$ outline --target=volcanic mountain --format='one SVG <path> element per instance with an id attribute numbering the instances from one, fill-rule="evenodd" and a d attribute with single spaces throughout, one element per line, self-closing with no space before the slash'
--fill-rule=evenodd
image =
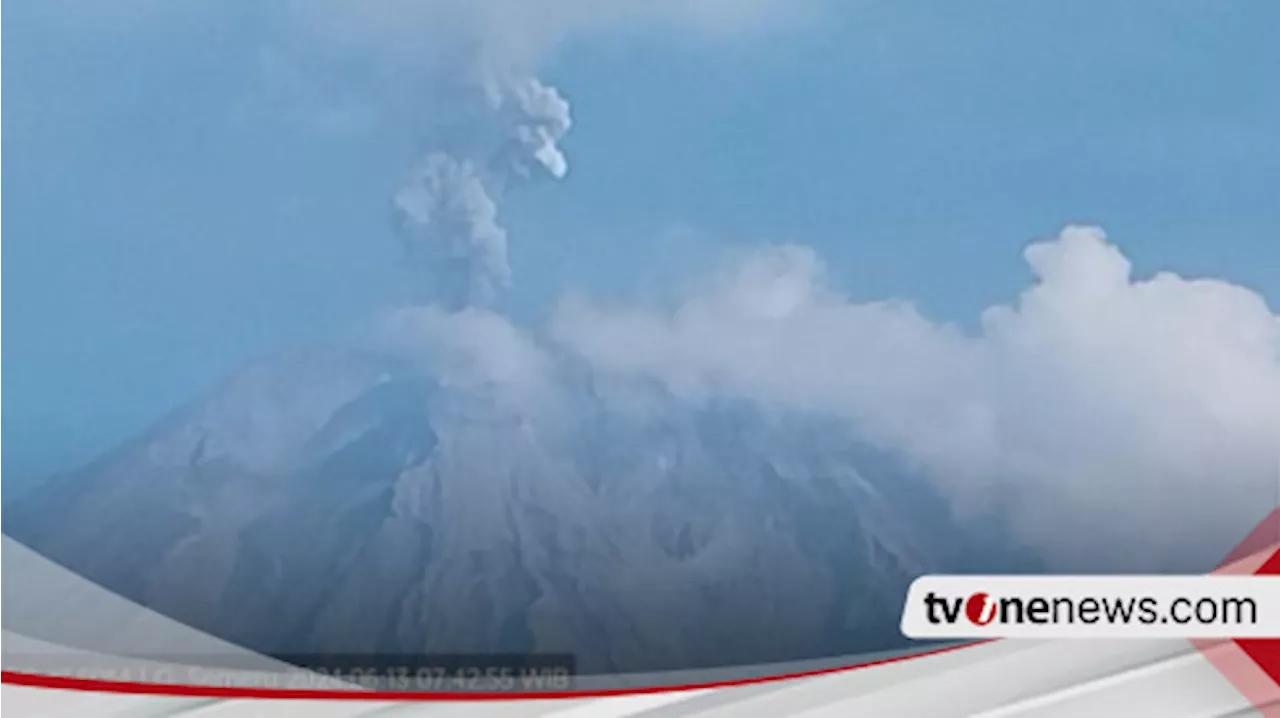
<path id="1" fill-rule="evenodd" d="M 78 470 L 52 478 L 4 509 L 8 534 L 113 591 L 203 630 L 266 653 L 572 653 L 583 672 L 632 672 L 780 661 L 903 646 L 897 626 L 906 586 L 921 572 L 967 569 L 978 556 L 985 571 L 1019 565 L 994 530 L 962 530 L 926 483 L 892 458 L 851 440 L 847 426 L 728 400 L 686 401 L 644 386 L 641 401 L 623 401 L 601 389 L 588 370 L 561 372 L 553 401 L 513 401 L 501 387 L 450 383 L 422 367 L 380 354 L 345 350 L 291 353 L 253 364 L 137 437 Z"/>

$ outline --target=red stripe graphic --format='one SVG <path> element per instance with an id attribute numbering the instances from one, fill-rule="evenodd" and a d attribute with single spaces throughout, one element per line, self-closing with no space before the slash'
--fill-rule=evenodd
<path id="1" fill-rule="evenodd" d="M 1221 642 L 1207 641 L 1192 641 L 1208 660 L 1267 718 L 1280 718 L 1280 639 L 1247 639 Z M 1280 506 L 1259 523 L 1241 543 L 1230 552 L 1216 573 L 1248 573 L 1256 575 L 1280 575 Z"/>
<path id="2" fill-rule="evenodd" d="M 922 657 L 941 654 L 990 642 L 979 641 L 857 664 L 782 675 L 684 685 L 554 692 L 417 692 L 308 689 L 280 689 L 253 687 L 145 683 L 52 676 L 10 671 L 0 672 L 0 681 L 16 685 L 55 689 L 158 696 L 251 699 L 404 701 L 489 701 L 591 698 L 676 692 L 750 685 L 825 675 L 899 662 Z"/>

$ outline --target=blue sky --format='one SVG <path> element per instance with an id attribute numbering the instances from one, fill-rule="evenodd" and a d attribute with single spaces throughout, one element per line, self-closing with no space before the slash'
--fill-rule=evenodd
<path id="1" fill-rule="evenodd" d="M 858 2 L 826 14 L 821 21 L 772 34 L 711 39 L 649 31 L 572 38 L 544 60 L 542 76 L 570 98 L 576 125 L 562 144 L 573 167 L 565 181 L 513 193 L 503 207 L 516 283 L 504 303 L 511 315 L 534 322 L 566 288 L 615 293 L 641 288 L 733 245 L 795 240 L 815 247 L 841 285 L 857 298 L 906 297 L 932 317 L 971 324 L 983 307 L 1012 300 L 1029 281 L 1020 249 L 1070 222 L 1100 223 L 1144 275 L 1159 269 L 1229 279 L 1280 303 L 1280 92 L 1275 81 L 1280 6 L 1269 2 L 1153 2 Z M 222 4 L 98 31 L 67 19 L 77 4 L 11 2 L 8 64 L 10 112 L 3 119 L 10 156 L 10 263 L 4 269 L 11 346 L 5 468 L 20 474 L 65 468 L 136 432 L 252 356 L 339 332 L 395 297 L 398 279 L 389 198 L 413 154 L 415 99 L 386 101 L 387 89 L 360 63 L 302 66 L 300 80 L 264 75 L 261 51 L 277 37 L 273 18 L 256 4 Z M 405 66 L 392 74 L 412 80 L 415 68 Z"/>

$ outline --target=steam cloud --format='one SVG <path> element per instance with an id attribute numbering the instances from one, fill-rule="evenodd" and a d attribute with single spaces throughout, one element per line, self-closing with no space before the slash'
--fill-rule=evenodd
<path id="1" fill-rule="evenodd" d="M 1020 534 L 1066 566 L 1212 566 L 1274 503 L 1280 465 L 1280 321 L 1258 294 L 1222 281 L 1164 274 L 1134 281 L 1129 262 L 1097 227 L 1068 227 L 1057 238 L 1030 246 L 1024 255 L 1037 281 L 1014 305 L 987 309 L 976 336 L 927 320 L 905 303 L 852 303 L 827 287 L 813 252 L 796 246 L 764 251 L 739 264 L 669 312 L 599 307 L 583 301 L 565 303 L 551 326 L 554 338 L 601 370 L 625 379 L 649 378 L 692 400 L 726 394 L 844 417 L 858 434 L 910 458 L 927 470 L 963 511 L 1007 509 Z"/>
<path id="2" fill-rule="evenodd" d="M 851 302 L 828 284 L 819 258 L 808 248 L 793 245 L 765 248 L 727 266 L 671 308 L 607 306 L 582 298 L 564 300 L 544 332 L 529 333 L 486 311 L 448 315 L 427 309 L 401 324 L 437 350 L 437 371 L 538 403 L 540 412 L 568 367 L 589 366 L 599 387 L 613 387 L 618 398 L 658 390 L 693 405 L 725 396 L 846 421 L 851 435 L 896 453 L 926 472 L 962 514 L 978 521 L 990 513 L 1011 521 L 1018 537 L 1065 569 L 1186 570 L 1212 566 L 1273 506 L 1280 465 L 1280 319 L 1249 289 L 1214 279 L 1188 279 L 1166 273 L 1134 280 L 1128 259 L 1095 227 L 1067 227 L 1059 236 L 1030 245 L 1024 255 L 1036 281 L 1014 304 L 988 308 L 976 333 L 930 321 L 905 302 Z"/>

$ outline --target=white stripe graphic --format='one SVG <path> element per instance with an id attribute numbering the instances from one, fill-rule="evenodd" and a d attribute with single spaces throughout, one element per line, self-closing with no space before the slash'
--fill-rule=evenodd
<path id="1" fill-rule="evenodd" d="M 549 714 L 546 718 L 623 718 L 691 699 L 705 694 L 714 689 L 700 689 L 674 693 L 660 693 L 630 696 L 624 696 L 601 698 L 567 710 Z"/>

